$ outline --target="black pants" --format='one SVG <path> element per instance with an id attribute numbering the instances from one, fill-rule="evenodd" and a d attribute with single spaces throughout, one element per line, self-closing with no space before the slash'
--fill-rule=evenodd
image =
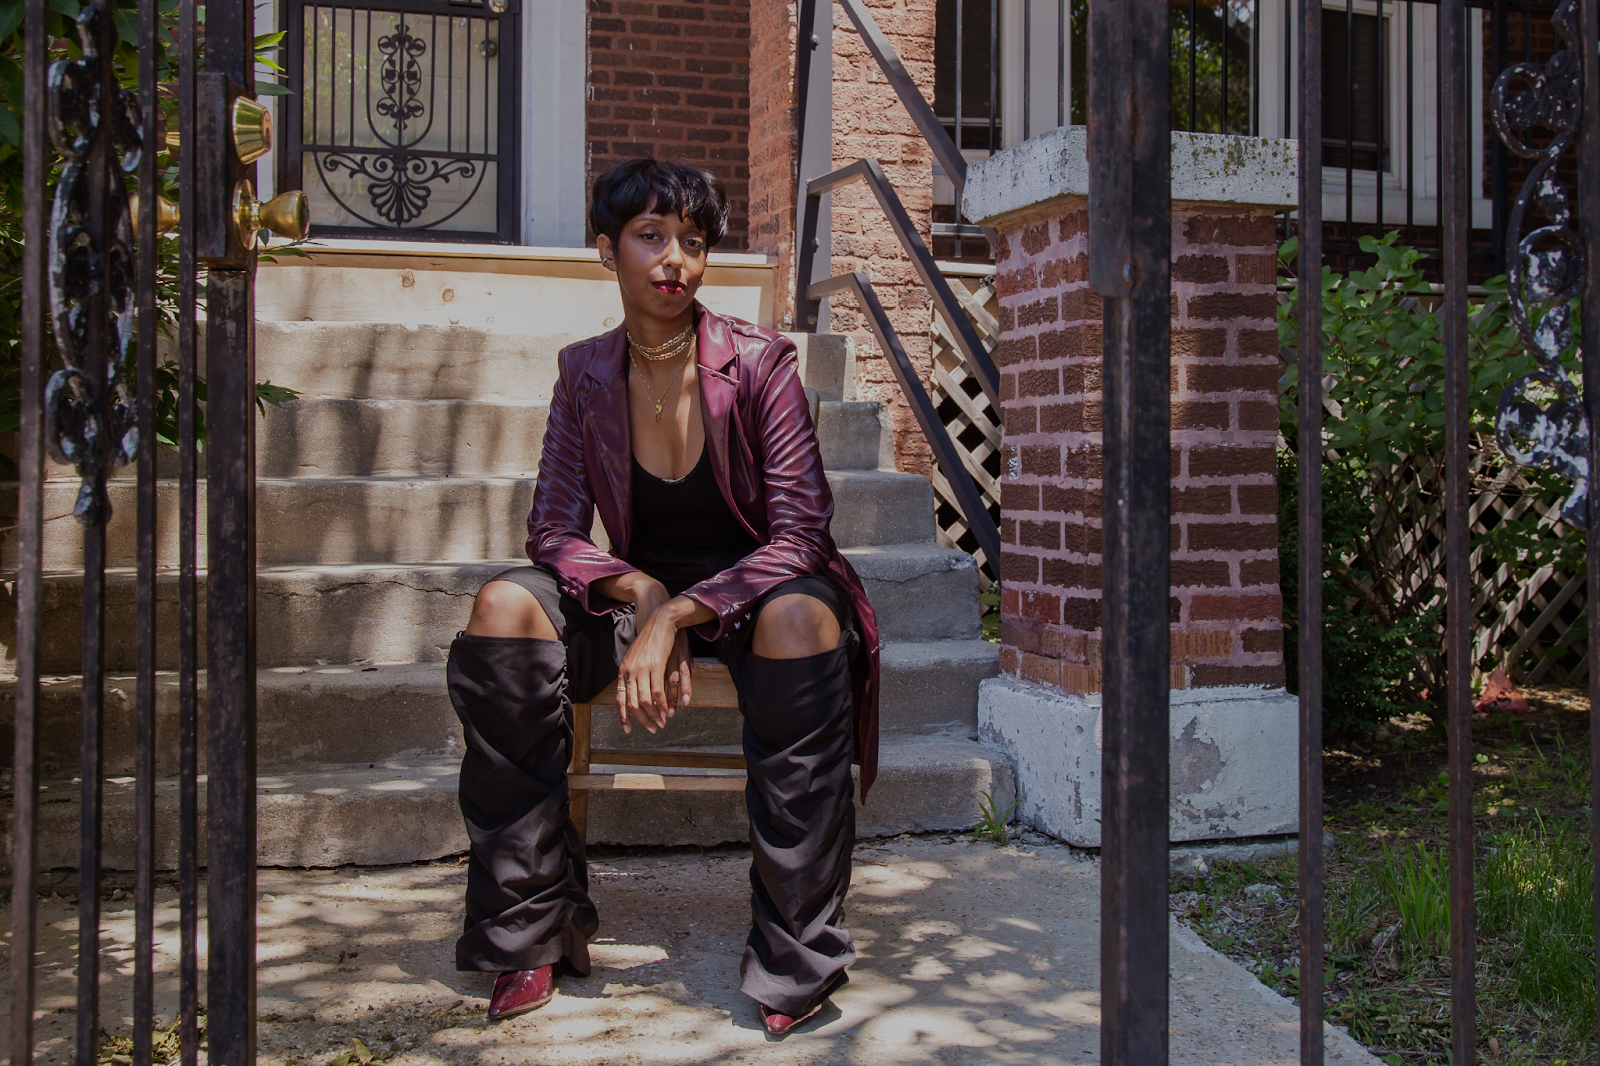
<path id="1" fill-rule="evenodd" d="M 595 617 L 560 592 L 551 573 L 526 566 L 498 575 L 532 591 L 559 634 L 559 641 L 458 635 L 449 652 L 448 675 L 451 699 L 463 724 L 465 749 L 459 794 L 471 844 L 464 933 L 457 943 L 457 969 L 502 972 L 559 963 L 582 975 L 590 971 L 587 942 L 599 925 L 588 891 L 584 844 L 570 820 L 566 770 L 570 760 L 573 702 L 586 702 L 610 683 L 634 635 L 631 607 Z M 845 592 L 828 579 L 808 576 L 778 586 L 752 613 L 751 620 L 712 647 L 690 635 L 695 654 L 713 653 L 727 663 L 741 700 L 751 847 L 752 925 L 741 965 L 741 990 L 779 1012 L 800 1013 L 841 985 L 855 953 L 841 913 L 849 885 L 855 814 L 851 791 L 851 668 L 859 643 Z M 767 659 L 747 650 L 749 635 L 766 600 L 792 592 L 812 595 L 833 609 L 844 635 L 834 650 L 799 659 Z"/>

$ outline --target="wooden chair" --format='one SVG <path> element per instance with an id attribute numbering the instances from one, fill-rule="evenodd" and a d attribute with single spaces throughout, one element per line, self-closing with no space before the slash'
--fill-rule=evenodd
<path id="1" fill-rule="evenodd" d="M 703 775 L 644 773 L 590 773 L 592 764 L 703 769 L 748 770 L 744 755 L 669 748 L 595 748 L 591 746 L 592 706 L 600 706 L 603 712 L 615 713 L 615 683 L 587 703 L 574 704 L 574 751 L 569 768 L 569 785 L 572 790 L 571 817 L 582 838 L 587 839 L 587 812 L 589 792 L 603 790 L 744 791 L 747 775 Z M 693 707 L 737 708 L 739 698 L 726 666 L 716 659 L 696 659 L 692 681 Z"/>

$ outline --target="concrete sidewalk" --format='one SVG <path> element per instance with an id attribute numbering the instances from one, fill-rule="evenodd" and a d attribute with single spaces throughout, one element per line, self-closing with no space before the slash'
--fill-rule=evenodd
<path id="1" fill-rule="evenodd" d="M 766 1040 L 754 1006 L 737 992 L 737 965 L 748 922 L 747 854 L 739 850 L 675 851 L 594 861 L 592 888 L 602 916 L 591 978 L 562 978 L 557 997 L 541 1011 L 495 1025 L 484 1018 L 490 977 L 453 970 L 453 941 L 459 927 L 464 866 L 447 864 L 323 871 L 263 870 L 260 877 L 260 1062 L 325 1065 L 359 1038 L 397 1066 L 436 1064 L 938 1063 L 1077 1064 L 1098 1060 L 1098 871 L 1064 847 L 1005 848 L 945 838 L 900 839 L 860 844 L 848 916 L 860 957 L 832 1006 L 784 1042 Z M 1295 1007 L 1177 927 L 1172 935 L 1172 1061 L 1193 1064 L 1290 1064 L 1298 1061 Z M 63 900 L 41 906 L 40 1063 L 68 1062 L 73 1028 L 73 912 Z M 106 903 L 104 1008 L 109 1030 L 126 1034 L 131 967 L 131 900 Z M 163 890 L 158 908 L 158 1012 L 170 1019 L 176 1006 L 176 899 Z M 1328 1062 L 1374 1066 L 1376 1061 L 1343 1033 L 1328 1031 Z"/>

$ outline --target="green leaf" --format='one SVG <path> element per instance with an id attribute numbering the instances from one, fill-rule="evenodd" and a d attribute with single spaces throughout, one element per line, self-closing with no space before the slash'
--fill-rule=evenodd
<path id="1" fill-rule="evenodd" d="M 0 5 L 0 40 L 4 40 L 10 37 L 22 23 L 25 10 L 23 0 L 4 0 Z"/>
<path id="2" fill-rule="evenodd" d="M 14 113 L 8 108 L 0 107 L 0 140 L 10 145 L 20 147 L 22 132 L 21 124 Z"/>
<path id="3" fill-rule="evenodd" d="M 285 96 L 296 95 L 292 89 L 268 80 L 257 80 L 255 84 L 256 93 L 261 96 Z"/>
<path id="4" fill-rule="evenodd" d="M 140 41 L 139 13 L 135 10 L 123 9 L 118 9 L 113 12 L 114 21 L 120 40 L 132 46 L 137 47 Z"/>
<path id="5" fill-rule="evenodd" d="M 81 7 L 77 0 L 50 0 L 49 6 L 54 11 L 70 19 L 76 19 Z"/>

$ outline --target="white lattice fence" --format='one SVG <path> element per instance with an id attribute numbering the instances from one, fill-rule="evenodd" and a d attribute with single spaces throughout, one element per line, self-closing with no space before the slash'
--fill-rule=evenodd
<path id="1" fill-rule="evenodd" d="M 1473 661 L 1481 669 L 1501 665 L 1519 682 L 1573 683 L 1586 676 L 1583 575 L 1545 565 L 1524 579 L 1489 554 L 1483 537 L 1503 522 L 1534 515 L 1538 530 L 1552 539 L 1562 534 L 1560 499 L 1542 498 L 1538 487 L 1522 469 L 1505 461 L 1492 437 L 1479 434 L 1473 441 L 1470 468 L 1472 494 L 1468 514 L 1474 545 L 1470 553 L 1474 620 Z M 1442 618 L 1446 595 L 1444 544 L 1443 471 L 1431 460 L 1398 463 L 1386 475 L 1392 482 L 1371 494 L 1375 531 L 1391 523 L 1400 527 L 1385 564 L 1386 592 L 1367 584 L 1368 596 L 1387 595 L 1418 610 L 1438 609 Z M 1409 508 L 1404 514 L 1385 512 L 1394 500 L 1404 500 Z M 1410 482 L 1404 491 L 1394 491 L 1393 479 Z"/>
<path id="2" fill-rule="evenodd" d="M 933 354 L 932 398 L 951 436 L 968 475 L 974 480 L 997 524 L 1000 518 L 1001 418 L 965 366 L 947 323 L 935 312 L 932 326 Z M 946 276 L 986 347 L 992 352 L 999 342 L 994 276 L 976 277 L 955 266 L 946 269 Z M 943 473 L 935 467 L 932 473 L 939 543 L 972 553 L 984 569 L 986 581 L 996 576 L 998 560 L 987 560 L 967 526 Z"/>

